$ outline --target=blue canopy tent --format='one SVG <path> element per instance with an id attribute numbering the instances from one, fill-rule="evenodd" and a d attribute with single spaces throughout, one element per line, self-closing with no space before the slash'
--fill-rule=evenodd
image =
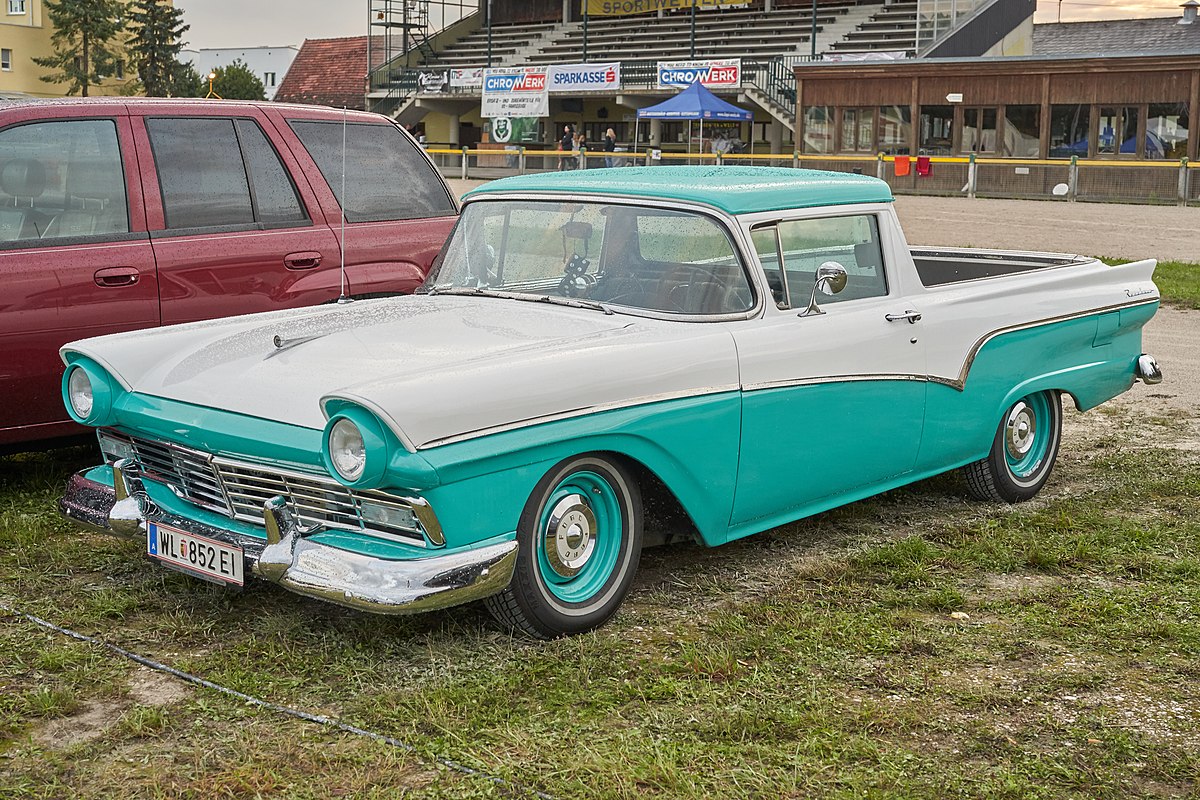
<path id="1" fill-rule="evenodd" d="M 753 121 L 753 113 L 737 107 L 719 98 L 698 81 L 692 83 L 689 87 L 661 103 L 637 110 L 634 141 L 636 146 L 639 124 L 641 119 L 678 120 L 689 120 L 689 153 L 690 151 L 690 120 L 700 120 L 700 137 L 703 142 L 703 125 L 705 120 L 730 121 Z M 753 126 L 751 126 L 751 143 L 753 143 Z"/>

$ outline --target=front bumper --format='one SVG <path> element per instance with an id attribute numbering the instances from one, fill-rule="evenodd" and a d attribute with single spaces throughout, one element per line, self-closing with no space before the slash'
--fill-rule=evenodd
<path id="1" fill-rule="evenodd" d="M 135 463 L 121 460 L 113 467 L 113 487 L 93 480 L 79 472 L 71 477 L 58 507 L 71 520 L 88 528 L 131 538 L 146 536 L 147 523 L 152 521 L 242 547 L 248 572 L 302 595 L 369 612 L 393 614 L 418 613 L 470 602 L 502 591 L 511 582 L 516 560 L 516 541 L 507 541 L 461 552 L 410 560 L 391 560 L 353 553 L 305 538 L 306 533 L 294 523 L 281 496 L 264 503 L 265 542 L 164 510 L 148 495 Z"/>

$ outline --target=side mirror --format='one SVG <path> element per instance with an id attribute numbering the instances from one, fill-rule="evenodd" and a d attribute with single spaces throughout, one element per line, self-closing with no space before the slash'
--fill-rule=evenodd
<path id="1" fill-rule="evenodd" d="M 817 303 L 817 292 L 830 296 L 841 292 L 845 287 L 849 276 L 844 266 L 837 262 L 828 261 L 821 264 L 815 274 L 815 281 L 808 307 L 798 315 L 804 317 L 823 314 Z"/>

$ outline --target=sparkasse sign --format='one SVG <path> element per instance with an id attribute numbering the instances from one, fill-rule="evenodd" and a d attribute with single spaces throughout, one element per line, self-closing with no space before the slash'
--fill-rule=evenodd
<path id="1" fill-rule="evenodd" d="M 610 90 L 615 91 L 621 89 L 620 62 L 600 64 L 581 64 L 557 65 L 549 68 L 549 92 Z"/>

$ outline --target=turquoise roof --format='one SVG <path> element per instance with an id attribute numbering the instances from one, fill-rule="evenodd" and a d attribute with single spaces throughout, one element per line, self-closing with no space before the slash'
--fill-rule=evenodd
<path id="1" fill-rule="evenodd" d="M 887 183 L 877 178 L 848 173 L 789 168 L 713 165 L 615 168 L 601 168 L 514 176 L 490 182 L 471 191 L 463 198 L 469 200 L 488 194 L 503 192 L 562 192 L 576 194 L 600 194 L 659 198 L 707 204 L 733 215 L 765 211 L 847 204 L 891 202 L 894 197 Z"/>

